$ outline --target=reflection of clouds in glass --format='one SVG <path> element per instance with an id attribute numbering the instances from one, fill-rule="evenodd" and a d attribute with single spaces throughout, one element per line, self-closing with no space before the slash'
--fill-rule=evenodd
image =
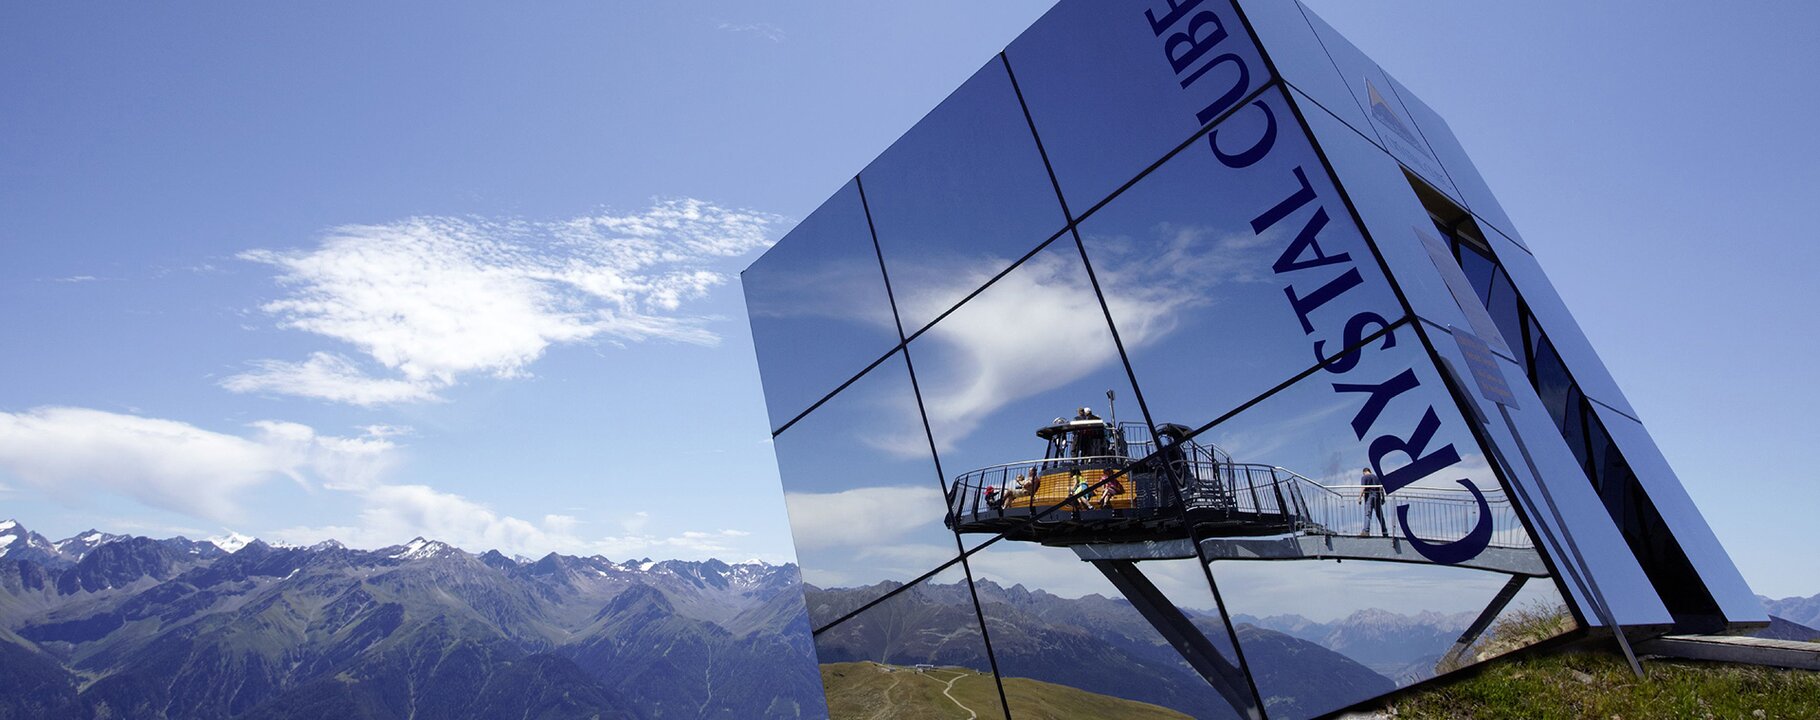
<path id="1" fill-rule="evenodd" d="M 903 582 L 923 574 L 955 558 L 957 552 L 955 546 L 929 543 L 900 543 L 886 545 L 870 545 L 857 548 L 842 563 L 832 564 L 825 562 L 800 562 L 805 583 L 824 589 L 863 587 L 883 582 Z"/>
<path id="2" fill-rule="evenodd" d="M 882 451 L 898 459 L 926 458 L 930 457 L 930 445 L 922 423 L 922 417 L 914 395 L 907 393 L 897 393 L 874 398 L 867 405 L 867 414 L 853 430 L 855 438 L 862 446 Z"/>
<path id="3" fill-rule="evenodd" d="M 1257 422 L 1242 415 L 1210 430 L 1204 437 L 1228 452 L 1235 462 L 1264 464 L 1281 467 L 1312 478 L 1332 474 L 1344 474 L 1349 464 L 1354 476 L 1366 464 L 1366 448 L 1347 431 L 1345 424 L 1357 404 L 1348 399 L 1336 398 L 1325 404 L 1314 407 L 1295 415 L 1266 422 Z"/>
<path id="4" fill-rule="evenodd" d="M 1227 283 L 1249 283 L 1274 281 L 1270 266 L 1283 231 L 1275 226 L 1258 235 L 1246 227 L 1224 230 L 1204 225 L 1162 222 L 1153 227 L 1154 238 L 1141 241 L 1122 235 L 1092 236 L 1095 269 L 1101 276 L 1130 282 L 1132 286 L 1157 288 L 1158 292 L 1203 294 L 1214 286 Z"/>
<path id="5" fill-rule="evenodd" d="M 754 317 L 794 319 L 820 318 L 856 321 L 867 325 L 894 329 L 895 325 L 888 308 L 882 301 L 882 283 L 875 259 L 869 256 L 852 258 L 818 258 L 813 262 L 802 262 L 776 267 L 766 267 L 762 273 L 748 273 L 744 280 L 747 287 L 748 313 Z"/>
<path id="6" fill-rule="evenodd" d="M 927 332 L 925 337 L 937 346 L 940 362 L 918 363 L 918 368 L 945 368 L 953 376 L 924 385 L 924 403 L 931 425 L 945 428 L 942 437 L 949 442 L 968 436 L 988 415 L 1007 404 L 1074 382 L 1097 370 L 1120 363 L 1100 307 L 1078 257 L 1063 245 L 1064 252 L 1048 252 L 1035 256 Z M 1128 343 L 1145 343 L 1169 307 L 1139 304 L 1125 311 L 1140 319 L 1133 325 L 1141 329 L 1125 338 Z"/>
<path id="7" fill-rule="evenodd" d="M 832 547 L 866 547 L 889 543 L 914 530 L 940 521 L 942 516 L 921 511 L 930 507 L 943 508 L 942 492 L 932 486 L 866 487 L 831 493 L 786 493 L 785 498 L 792 523 L 792 533 L 799 552 Z M 865 469 L 855 467 L 854 473 L 862 473 Z"/>
<path id="8" fill-rule="evenodd" d="M 1110 597 L 1121 596 L 1104 576 L 1069 550 L 1009 542 L 1002 542 L 970 557 L 969 564 L 975 579 L 994 582 L 1008 588 L 1019 585 L 1031 590 L 1041 590 L 1066 598 L 1077 598 L 1092 594 Z"/>

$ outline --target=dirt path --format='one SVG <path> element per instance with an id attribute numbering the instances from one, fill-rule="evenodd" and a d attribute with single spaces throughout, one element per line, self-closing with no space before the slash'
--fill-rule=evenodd
<path id="1" fill-rule="evenodd" d="M 978 716 L 976 712 L 962 703 L 951 694 L 952 689 L 955 683 L 965 675 L 957 673 L 954 678 L 950 679 L 946 684 L 943 693 L 949 700 L 953 702 L 959 707 L 969 713 L 969 720 L 977 720 Z"/>

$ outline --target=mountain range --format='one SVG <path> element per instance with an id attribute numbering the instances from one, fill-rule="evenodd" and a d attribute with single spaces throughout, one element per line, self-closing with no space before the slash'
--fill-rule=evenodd
<path id="1" fill-rule="evenodd" d="M 530 562 L 491 550 L 475 554 L 427 538 L 376 550 L 355 550 L 331 541 L 308 547 L 275 546 L 247 538 L 200 541 L 123 536 L 91 531 L 55 543 L 9 520 L 0 524 L 0 719 L 284 718 L 692 718 L 821 717 L 824 704 L 795 565 L 640 559 L 626 562 L 552 554 Z"/>
<path id="2" fill-rule="evenodd" d="M 1820 593 L 1810 597 L 1790 597 L 1779 599 L 1773 599 L 1763 596 L 1757 596 L 1763 603 L 1768 614 L 1796 624 L 1812 627 L 1820 627 Z"/>
<path id="3" fill-rule="evenodd" d="M 1473 612 L 1446 614 L 1429 611 L 1408 615 L 1372 608 L 1357 611 L 1346 617 L 1326 622 L 1314 622 L 1300 615 L 1279 615 L 1260 618 L 1242 614 L 1233 616 L 1234 625 L 1248 625 L 1279 632 L 1311 642 L 1343 655 L 1403 685 L 1433 677 L 1436 664 L 1477 615 Z"/>

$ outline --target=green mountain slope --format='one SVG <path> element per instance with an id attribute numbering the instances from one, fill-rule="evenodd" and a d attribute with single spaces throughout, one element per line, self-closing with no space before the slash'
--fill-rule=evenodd
<path id="1" fill-rule="evenodd" d="M 829 701 L 830 717 L 835 720 L 881 716 L 905 720 L 992 717 L 1002 715 L 992 677 L 969 668 L 951 667 L 924 669 L 867 662 L 822 664 L 821 674 Z M 1180 720 L 1189 716 L 1158 706 L 1087 692 L 1071 687 L 1022 678 L 1007 678 L 1002 682 L 1013 713 L 1018 716 L 1052 718 L 1057 720 L 1094 719 L 1119 720 Z"/>
<path id="2" fill-rule="evenodd" d="M 1475 718 L 1484 720 L 1573 718 L 1820 718 L 1820 672 L 1648 658 L 1644 664 L 1648 677 L 1638 681 L 1620 656 L 1590 652 L 1525 657 L 1488 666 L 1473 677 L 1396 700 L 1391 707 L 1397 720 Z"/>

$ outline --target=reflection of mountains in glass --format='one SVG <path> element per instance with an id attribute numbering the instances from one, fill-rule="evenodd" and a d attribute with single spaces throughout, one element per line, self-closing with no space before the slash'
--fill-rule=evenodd
<path id="1" fill-rule="evenodd" d="M 1047 716 L 1043 711 L 1023 705 L 1043 700 L 1029 694 L 1040 687 L 1080 690 L 1066 699 L 1094 703 L 1109 714 L 1080 717 L 1158 717 L 1155 705 L 1195 717 L 1229 717 L 1233 714 L 1127 600 L 1094 594 L 1076 598 L 976 579 L 973 586 L 992 633 L 992 651 L 1000 669 L 1017 668 L 1016 673 L 1002 678 L 1014 715 Z M 953 629 L 973 616 L 974 608 L 966 586 L 923 584 L 904 592 L 897 601 L 872 608 L 892 616 L 871 618 L 870 627 L 890 627 L 891 633 L 868 632 L 855 624 L 839 624 L 817 636 L 817 651 L 829 692 L 831 712 L 846 701 L 836 696 L 836 690 L 856 691 L 896 679 L 900 689 L 921 687 L 906 676 L 866 675 L 830 679 L 831 670 L 847 673 L 876 663 L 907 668 L 920 664 L 982 672 L 991 670 L 982 643 L 952 642 Z M 1244 624 L 1237 632 L 1261 688 L 1276 689 L 1266 699 L 1274 717 L 1309 717 L 1397 687 L 1395 681 L 1342 653 L 1282 631 Z M 804 586 L 807 603 L 843 606 L 866 598 L 876 589 Z M 1216 614 L 1195 612 L 1190 619 L 1196 628 L 1225 647 L 1225 633 Z M 926 707 L 954 709 L 937 688 Z M 966 703 L 964 678 L 953 691 Z"/>
<path id="2" fill-rule="evenodd" d="M 1072 418 L 1058 418 L 1035 431 L 1046 447 L 1041 458 L 1015 461 L 972 470 L 952 479 L 947 492 L 947 525 L 962 533 L 1005 533 L 1009 538 L 1053 545 L 1109 544 L 1190 538 L 1253 538 L 1294 535 L 1334 538 L 1365 534 L 1360 527 L 1370 506 L 1365 485 L 1322 483 L 1280 466 L 1236 461 L 1220 447 L 1195 440 L 1189 427 L 1171 423 L 1157 425 L 1154 435 L 1146 424 L 1103 420 L 1084 407 Z M 1424 541 L 1448 541 L 1462 536 L 1474 526 L 1479 507 L 1470 494 L 1453 488 L 1409 486 L 1382 500 L 1396 527 L 1396 508 L 1408 506 L 1408 532 Z M 1533 551 L 1533 544 L 1501 492 L 1486 497 L 1493 516 L 1493 548 Z M 1375 536 L 1392 535 L 1381 525 Z"/>
<path id="3" fill-rule="evenodd" d="M 927 665 L 905 666 L 862 661 L 822 664 L 821 677 L 830 702 L 829 717 L 947 717 L 960 710 L 972 717 L 999 715 L 999 693 L 990 674 L 970 668 Z M 1014 715 L 1057 719 L 1180 720 L 1190 716 L 1160 706 L 1087 691 L 1065 685 L 1024 678 L 1002 678 L 1003 688 Z"/>

